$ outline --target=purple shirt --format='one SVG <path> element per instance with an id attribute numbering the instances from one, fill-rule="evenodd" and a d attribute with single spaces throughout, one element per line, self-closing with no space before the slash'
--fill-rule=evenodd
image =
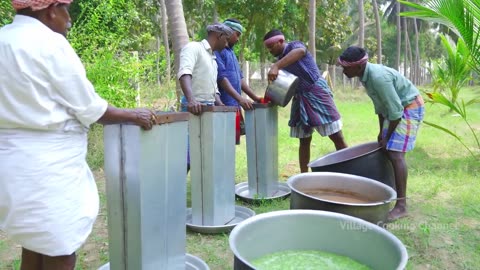
<path id="1" fill-rule="evenodd" d="M 284 68 L 283 69 L 299 77 L 300 81 L 292 102 L 290 117 L 289 126 L 294 127 L 302 126 L 306 132 L 312 127 L 326 125 L 340 119 L 340 116 L 333 100 L 333 96 L 325 79 L 320 75 L 320 71 L 317 66 L 311 54 L 307 51 L 305 56 L 294 63 Z M 278 59 L 285 57 L 290 52 L 294 49 L 299 48 L 307 49 L 301 41 L 294 41 L 287 43 L 283 53 Z"/>
<path id="2" fill-rule="evenodd" d="M 302 58 L 296 62 L 283 69 L 295 75 L 300 78 L 299 88 L 304 88 L 310 85 L 315 83 L 321 78 L 320 71 L 313 58 L 311 54 L 307 51 L 306 55 Z M 294 49 L 301 48 L 306 49 L 305 45 L 299 41 L 293 41 L 286 44 L 283 54 L 278 58 L 280 59 L 282 58 Z"/>

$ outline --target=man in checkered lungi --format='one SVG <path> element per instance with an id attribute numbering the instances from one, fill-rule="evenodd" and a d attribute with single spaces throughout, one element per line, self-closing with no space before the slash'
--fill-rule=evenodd
<path id="1" fill-rule="evenodd" d="M 392 221 L 407 215 L 406 192 L 406 188 L 408 172 L 405 156 L 406 152 L 414 148 L 417 133 L 424 116 L 424 102 L 417 88 L 406 78 L 397 71 L 379 64 L 368 63 L 368 55 L 364 49 L 356 46 L 351 46 L 344 51 L 338 60 L 338 64 L 343 67 L 345 75 L 350 78 L 355 77 L 359 77 L 367 92 L 374 104 L 375 112 L 378 116 L 380 129 L 378 137 L 378 142 L 387 152 L 393 166 L 395 177 L 395 185 L 397 193 L 397 200 L 394 208 L 390 211 L 388 219 Z"/>

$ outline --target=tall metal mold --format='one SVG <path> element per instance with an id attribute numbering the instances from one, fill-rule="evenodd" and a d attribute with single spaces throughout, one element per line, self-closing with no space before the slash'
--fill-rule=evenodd
<path id="1" fill-rule="evenodd" d="M 186 257 L 185 251 L 186 241 L 185 216 L 186 210 L 186 165 L 188 122 L 188 113 L 166 113 L 157 115 L 158 124 L 149 131 L 144 131 L 140 127 L 126 124 L 105 126 L 104 132 L 105 154 L 105 168 L 108 214 L 110 269 L 121 270 L 185 269 Z"/>
<path id="2" fill-rule="evenodd" d="M 212 107 L 203 107 L 203 112 L 200 116 L 191 115 L 189 121 L 190 152 L 191 162 L 191 169 L 192 223 L 201 226 L 217 226 L 226 224 L 235 218 L 235 117 L 237 108 L 224 106 Z"/>

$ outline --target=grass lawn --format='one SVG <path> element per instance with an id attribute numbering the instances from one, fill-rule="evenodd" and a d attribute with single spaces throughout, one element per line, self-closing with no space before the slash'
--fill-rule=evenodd
<path id="1" fill-rule="evenodd" d="M 473 158 L 463 146 L 452 137 L 439 130 L 423 125 L 420 132 L 415 149 L 407 155 L 409 170 L 408 190 L 409 216 L 389 225 L 388 229 L 404 243 L 409 253 L 409 261 L 407 269 L 477 269 L 480 264 L 480 191 L 479 179 L 480 173 L 479 159 Z M 373 113 L 373 106 L 361 89 L 337 94 L 336 101 L 344 122 L 344 136 L 350 146 L 375 140 L 378 133 L 378 119 Z M 102 204 L 101 211 L 93 232 L 88 241 L 78 253 L 77 269 L 96 269 L 108 261 L 108 240 L 106 224 L 105 187 L 103 172 L 100 168 L 95 170 Z M 232 269 L 233 255 L 228 247 L 228 234 L 212 235 L 204 235 L 188 231 L 186 251 L 201 258 L 214 270 Z M 281 182 L 298 172 L 298 140 L 289 138 L 289 130 L 287 124 L 289 108 L 281 108 L 279 112 L 279 165 Z M 476 154 L 480 155 L 472 136 L 462 119 L 440 106 L 428 104 L 426 108 L 426 120 L 447 127 L 460 135 Z M 8 240 L 0 232 L 0 269 L 19 269 L 20 248 Z M 236 164 L 236 183 L 244 182 L 247 178 L 245 138 L 242 138 L 242 144 L 237 147 Z M 312 143 L 312 160 L 335 150 L 333 144 L 327 139 L 315 134 Z M 289 208 L 289 199 L 281 201 L 266 202 L 259 205 L 249 205 L 257 214 L 261 213 Z M 480 133 L 480 105 L 469 106 L 469 120 L 478 135 Z M 101 140 L 101 128 L 96 127 L 91 135 L 91 149 L 102 149 Z M 471 97 L 480 95 L 480 88 L 462 90 L 463 97 Z M 92 150 L 88 159 L 94 164 L 102 164 L 97 151 Z"/>

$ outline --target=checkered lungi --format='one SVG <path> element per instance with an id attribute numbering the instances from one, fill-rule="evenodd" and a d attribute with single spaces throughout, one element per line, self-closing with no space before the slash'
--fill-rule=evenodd
<path id="1" fill-rule="evenodd" d="M 401 120 L 397 126 L 388 142 L 387 141 L 386 149 L 390 151 L 403 152 L 411 151 L 414 147 L 416 139 L 416 135 L 423 120 L 424 114 L 424 102 L 422 96 L 418 95 L 414 101 L 410 104 L 405 107 L 403 113 Z M 385 118 L 383 125 L 382 137 L 385 137 L 387 133 L 389 124 L 389 120 Z"/>

